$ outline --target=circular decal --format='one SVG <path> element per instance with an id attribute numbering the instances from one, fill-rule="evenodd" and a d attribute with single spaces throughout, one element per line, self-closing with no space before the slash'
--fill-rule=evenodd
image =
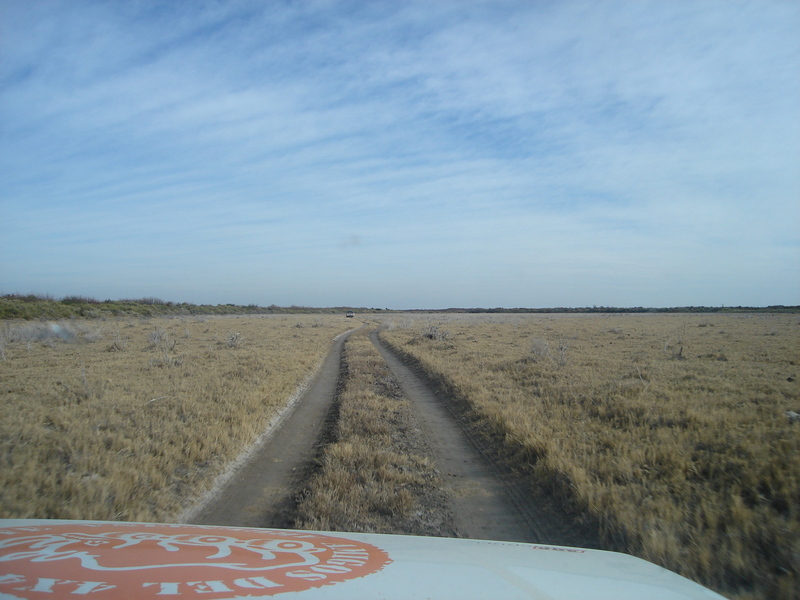
<path id="1" fill-rule="evenodd" d="M 268 596 L 284 592 L 294 592 L 362 577 L 377 572 L 391 561 L 385 551 L 365 543 L 331 535 L 293 531 L 177 525 L 153 525 L 118 523 L 63 523 L 0 529 L 0 598 L 45 599 L 88 596 L 96 599 L 193 597 L 213 599 Z"/>

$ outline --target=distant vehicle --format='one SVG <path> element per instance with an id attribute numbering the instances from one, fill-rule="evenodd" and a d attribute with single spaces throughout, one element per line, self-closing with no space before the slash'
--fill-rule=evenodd
<path id="1" fill-rule="evenodd" d="M 353 311 L 349 311 L 346 313 L 346 317 L 351 318 L 355 317 L 355 312 Z"/>
<path id="2" fill-rule="evenodd" d="M 611 598 L 615 600 L 725 600 L 722 596 L 659 566 L 622 553 L 537 544 L 446 538 L 231 527 L 119 522 L 0 519 L 0 598 L 35 600 L 86 597 L 96 600 L 151 599 L 160 598 L 222 600 L 250 598 L 307 598 L 337 600 L 392 600 L 485 598 L 495 600 L 553 599 L 560 600 Z"/>

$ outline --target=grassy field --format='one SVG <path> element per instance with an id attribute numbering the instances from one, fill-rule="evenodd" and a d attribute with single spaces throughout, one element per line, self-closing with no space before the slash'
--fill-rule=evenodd
<path id="1" fill-rule="evenodd" d="M 736 598 L 796 598 L 800 584 L 800 423 L 791 423 L 786 411 L 800 412 L 800 314 L 711 314 L 383 316 L 385 339 L 443 383 L 455 400 L 469 406 L 491 443 L 503 446 L 517 463 L 573 505 L 600 520 L 610 544 L 663 565 Z M 335 335 L 353 326 L 352 319 L 321 315 L 285 316 L 136 318 L 0 323 L 0 517 L 27 517 L 169 521 L 214 481 L 215 475 L 256 439 L 321 360 Z M 412 437 L 413 420 L 370 342 L 359 333 L 346 343 L 347 384 L 339 399 L 339 421 L 318 473 L 300 506 L 300 526 L 397 532 L 416 526 L 418 533 L 435 534 L 447 525 L 433 467 Z"/>
<path id="2" fill-rule="evenodd" d="M 353 325 L 341 316 L 293 316 L 94 320 L 73 320 L 56 323 L 8 321 L 0 323 L 0 466 L 0 517 L 102 519 L 169 521 L 210 484 L 224 466 L 257 438 L 328 351 L 333 337 Z"/>
<path id="3" fill-rule="evenodd" d="M 517 464 L 548 483 L 566 500 L 600 519 L 610 542 L 736 598 L 797 598 L 800 587 L 800 423 L 791 424 L 786 411 L 800 412 L 800 314 L 679 315 L 475 316 L 392 318 L 383 339 L 411 357 L 477 415 L 489 437 L 512 452 Z"/>
<path id="4" fill-rule="evenodd" d="M 439 475 L 428 453 L 408 400 L 404 398 L 387 367 L 367 336 L 367 330 L 363 329 L 350 336 L 345 345 L 345 378 L 336 403 L 336 419 L 330 440 L 320 459 L 320 469 L 310 482 L 298 507 L 296 527 L 308 529 L 443 536 L 452 534 L 452 519 Z"/>

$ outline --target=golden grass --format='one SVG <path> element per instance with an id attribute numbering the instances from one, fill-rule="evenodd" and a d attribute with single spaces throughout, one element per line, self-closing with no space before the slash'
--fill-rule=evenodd
<path id="1" fill-rule="evenodd" d="M 162 521 L 173 519 L 197 494 L 209 487 L 220 470 L 253 442 L 327 353 L 333 336 L 353 326 L 343 318 L 328 316 L 279 316 L 273 317 L 191 318 L 103 321 L 71 321 L 58 324 L 7 322 L 0 325 L 0 444 L 0 518 L 57 518 Z"/>
<path id="2" fill-rule="evenodd" d="M 386 365 L 362 329 L 349 337 L 345 344 L 346 377 L 337 401 L 337 417 L 332 434 L 334 440 L 323 450 L 320 469 L 310 481 L 297 510 L 297 527 L 307 529 L 429 535 L 443 535 L 452 531 L 451 515 L 441 488 L 441 481 L 432 461 L 426 454 L 426 448 L 413 416 L 410 404 L 401 394 Z"/>
<path id="3" fill-rule="evenodd" d="M 432 375 L 443 381 L 455 397 L 468 403 L 492 433 L 541 479 L 550 482 L 565 498 L 602 520 L 607 538 L 623 542 L 627 550 L 737 598 L 796 598 L 800 587 L 800 424 L 790 424 L 784 411 L 800 411 L 800 316 L 796 315 L 703 315 L 533 316 L 461 316 L 431 321 L 429 317 L 395 319 L 383 339 L 415 359 Z"/>

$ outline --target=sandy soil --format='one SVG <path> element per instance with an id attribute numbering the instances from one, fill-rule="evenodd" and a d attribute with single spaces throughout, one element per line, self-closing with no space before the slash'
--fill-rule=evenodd
<path id="1" fill-rule="evenodd" d="M 598 531 L 568 512 L 534 482 L 514 474 L 490 448 L 482 447 L 466 425 L 467 418 L 434 386 L 393 354 L 373 332 L 371 339 L 387 363 L 402 391 L 415 407 L 416 417 L 428 448 L 445 483 L 444 493 L 450 498 L 450 506 L 440 506 L 444 519 L 452 517 L 453 529 L 445 534 L 477 539 L 490 539 L 600 548 Z M 264 527 L 292 527 L 297 496 L 304 488 L 304 483 L 316 467 L 316 458 L 334 417 L 333 404 L 339 380 L 343 345 L 349 334 L 344 334 L 336 339 L 324 364 L 299 402 L 223 484 L 183 520 L 190 523 Z M 407 531 L 411 535 L 425 532 Z"/>

